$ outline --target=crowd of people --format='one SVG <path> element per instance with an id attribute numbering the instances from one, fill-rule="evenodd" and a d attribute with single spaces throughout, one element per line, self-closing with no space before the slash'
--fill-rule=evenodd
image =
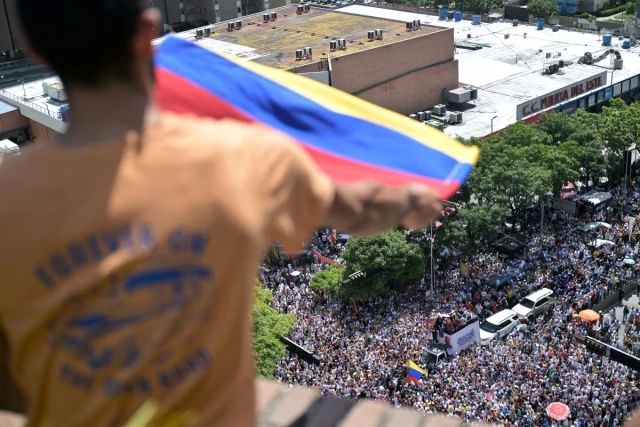
<path id="1" fill-rule="evenodd" d="M 509 258 L 501 257 L 487 245 L 470 259 L 456 259 L 436 272 L 436 299 L 430 297 L 428 277 L 404 293 L 390 295 L 352 306 L 316 293 L 308 286 L 313 275 L 329 261 L 343 262 L 340 256 L 345 244 L 330 230 L 319 231 L 314 235 L 309 251 L 300 259 L 263 266 L 261 280 L 274 294 L 273 307 L 280 312 L 295 314 L 296 324 L 290 338 L 320 358 L 320 365 L 307 364 L 290 353 L 276 366 L 275 377 L 284 383 L 316 388 L 325 395 L 352 398 L 370 398 L 427 412 L 444 412 L 473 421 L 479 420 L 507 426 L 619 426 L 640 400 L 640 376 L 633 370 L 589 352 L 579 338 L 590 335 L 616 346 L 636 352 L 640 349 L 640 310 L 625 314 L 626 323 L 609 313 L 603 313 L 599 322 L 582 322 L 576 314 L 581 310 L 595 307 L 604 297 L 619 293 L 636 270 L 624 260 L 636 259 L 636 240 L 628 231 L 624 209 L 625 200 L 616 198 L 607 210 L 577 218 L 551 209 L 546 219 L 546 236 L 541 240 L 537 226 L 523 227 L 517 238 L 526 240 L 526 248 L 519 254 Z M 425 364 L 424 350 L 435 346 L 434 319 L 440 313 L 453 313 L 461 322 L 477 315 L 481 320 L 505 308 L 510 308 L 526 295 L 543 287 L 553 289 L 556 305 L 504 339 L 493 341 L 487 346 L 475 345 L 457 355 L 427 367 L 429 372 L 417 384 L 406 382 L 404 365 L 410 360 Z M 546 406 L 555 401 L 567 404 L 571 411 L 570 419 L 555 424 L 545 413 Z M 577 226 L 592 221 L 607 222 L 586 235 L 576 230 Z M 496 288 L 490 278 L 509 273 L 509 281 Z M 610 240 L 614 245 L 593 246 L 595 239 Z"/>

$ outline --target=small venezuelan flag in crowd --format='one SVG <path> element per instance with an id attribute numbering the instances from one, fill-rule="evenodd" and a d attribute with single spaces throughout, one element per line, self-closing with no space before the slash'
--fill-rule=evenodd
<path id="1" fill-rule="evenodd" d="M 321 169 L 336 182 L 344 184 L 365 180 L 375 180 L 393 187 L 416 183 L 428 184 L 443 200 L 453 194 L 469 175 L 478 158 L 478 148 L 464 145 L 433 128 L 306 77 L 265 66 L 255 62 L 207 50 L 194 43 L 174 37 L 167 37 L 159 46 L 156 52 L 157 99 L 160 107 L 167 111 L 193 114 L 204 117 L 229 118 L 247 122 L 259 122 L 287 135 L 301 145 Z"/>
<path id="2" fill-rule="evenodd" d="M 427 371 L 421 368 L 415 363 L 411 360 L 406 364 L 407 372 L 407 382 L 412 382 L 417 385 L 420 379 L 427 375 Z"/>

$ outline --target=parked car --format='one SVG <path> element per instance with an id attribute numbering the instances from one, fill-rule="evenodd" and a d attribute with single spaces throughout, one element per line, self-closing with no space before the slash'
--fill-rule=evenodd
<path id="1" fill-rule="evenodd" d="M 487 345 L 491 340 L 503 338 L 513 331 L 516 326 L 520 324 L 520 321 L 517 313 L 509 309 L 505 309 L 491 316 L 481 323 L 479 328 L 480 340 L 481 345 Z"/>
<path id="2" fill-rule="evenodd" d="M 531 318 L 551 308 L 556 302 L 553 291 L 547 288 L 543 288 L 529 295 L 521 300 L 512 310 L 517 314 L 519 318 Z"/>

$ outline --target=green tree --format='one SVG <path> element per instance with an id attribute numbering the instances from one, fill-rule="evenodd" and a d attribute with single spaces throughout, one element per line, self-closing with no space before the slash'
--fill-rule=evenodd
<path id="1" fill-rule="evenodd" d="M 292 315 L 284 315 L 279 313 L 270 306 L 272 299 L 272 293 L 267 289 L 264 288 L 258 280 L 255 289 L 255 295 L 253 311 L 253 321 L 254 325 L 253 336 L 254 353 L 257 373 L 263 377 L 272 377 L 277 363 L 285 356 L 286 346 L 281 342 L 280 338 L 286 336 L 292 331 L 295 319 Z"/>
<path id="2" fill-rule="evenodd" d="M 310 287 L 317 292 L 323 292 L 332 297 L 338 296 L 343 274 L 343 269 L 334 266 L 330 266 L 316 273 L 311 280 Z"/>
<path id="3" fill-rule="evenodd" d="M 537 18 L 547 19 L 548 18 L 559 13 L 559 9 L 557 4 L 552 0 L 531 0 L 528 5 L 528 11 L 532 14 Z"/>
<path id="4" fill-rule="evenodd" d="M 388 293 L 392 289 L 403 290 L 421 280 L 425 272 L 424 252 L 417 243 L 408 242 L 404 233 L 397 230 L 393 230 L 373 237 L 364 238 L 354 237 L 350 238 L 346 246 L 343 256 L 346 262 L 344 274 L 345 279 L 356 272 L 374 269 L 379 269 L 380 273 L 363 278 L 343 285 L 340 292 L 342 298 L 357 301 L 364 300 Z"/>

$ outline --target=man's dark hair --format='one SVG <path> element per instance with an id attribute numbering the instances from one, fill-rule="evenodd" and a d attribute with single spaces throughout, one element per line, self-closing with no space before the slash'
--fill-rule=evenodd
<path id="1" fill-rule="evenodd" d="M 18 9 L 22 22 L 24 32 L 33 49 L 56 71 L 64 83 L 68 85 L 96 86 L 110 79 L 126 80 L 131 79 L 132 41 L 137 29 L 138 19 L 142 11 L 151 4 L 146 0 L 17 0 Z"/>

